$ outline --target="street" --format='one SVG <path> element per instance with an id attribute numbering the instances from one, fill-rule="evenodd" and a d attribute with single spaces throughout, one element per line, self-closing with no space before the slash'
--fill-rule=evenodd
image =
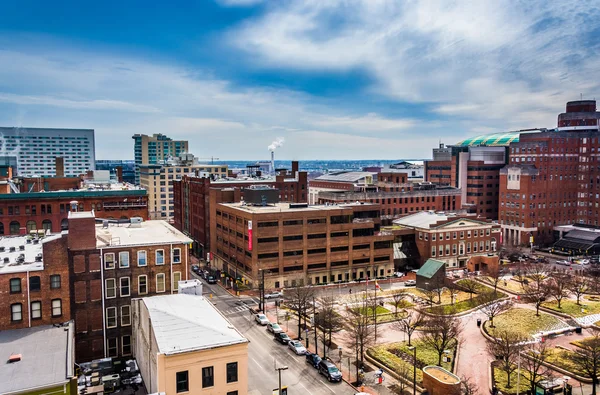
<path id="1" fill-rule="evenodd" d="M 278 386 L 278 374 L 274 367 L 288 366 L 288 369 L 281 372 L 281 378 L 282 386 L 287 386 L 289 393 L 296 394 L 355 394 L 356 392 L 351 386 L 344 382 L 338 383 L 330 383 L 313 368 L 305 362 L 305 356 L 297 356 L 284 345 L 276 342 L 264 326 L 256 324 L 254 317 L 249 311 L 249 307 L 256 308 L 258 303 L 257 298 L 243 297 L 239 298 L 231 295 L 218 285 L 209 285 L 195 274 L 191 273 L 192 277 L 199 279 L 203 284 L 203 295 L 210 298 L 215 305 L 249 341 L 249 360 L 248 364 L 249 390 L 249 395 L 270 395 Z"/>

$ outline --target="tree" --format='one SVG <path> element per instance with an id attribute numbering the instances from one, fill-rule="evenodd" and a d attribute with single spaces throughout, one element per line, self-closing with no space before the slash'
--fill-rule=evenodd
<path id="1" fill-rule="evenodd" d="M 357 295 L 354 295 L 350 303 L 351 306 L 357 306 L 357 308 L 353 308 L 347 309 L 345 319 L 348 329 L 349 338 L 356 356 L 356 375 L 358 378 L 359 360 L 362 366 L 364 359 L 364 350 L 372 344 L 374 338 L 374 334 L 372 326 L 370 326 L 370 318 L 366 313 L 368 307 L 368 303 L 367 299 Z"/>
<path id="2" fill-rule="evenodd" d="M 527 278 L 523 279 L 522 285 L 524 292 L 524 296 L 525 300 L 534 304 L 536 308 L 536 316 L 539 316 L 539 309 L 541 305 L 547 298 L 549 294 L 549 288 L 546 283 L 547 276 L 547 272 L 538 265 L 532 265 L 527 272 Z"/>
<path id="3" fill-rule="evenodd" d="M 441 304 L 441 298 L 445 288 L 445 277 L 437 276 L 432 279 L 431 287 L 430 289 L 437 294 L 438 298 L 438 303 Z"/>
<path id="4" fill-rule="evenodd" d="M 481 310 L 487 317 L 490 324 L 490 328 L 494 328 L 493 320 L 497 316 L 509 310 L 513 306 L 512 300 L 502 301 L 498 301 L 494 302 L 496 299 L 496 294 L 492 292 L 488 292 L 482 295 L 481 295 L 483 306 L 482 304 Z"/>
<path id="5" fill-rule="evenodd" d="M 598 330 L 594 330 L 592 337 L 584 339 L 581 343 L 580 347 L 574 352 L 569 354 L 571 361 L 578 366 L 580 370 L 584 372 L 586 376 L 592 378 L 592 395 L 596 395 L 596 387 L 598 383 L 598 376 L 600 373 L 600 333 Z"/>
<path id="6" fill-rule="evenodd" d="M 404 305 L 404 301 L 407 296 L 407 293 L 403 290 L 400 292 L 396 293 L 392 295 L 392 300 L 391 304 L 393 305 L 394 309 L 394 316 L 397 320 L 398 318 L 398 311 L 400 307 Z"/>
<path id="7" fill-rule="evenodd" d="M 472 279 L 468 278 L 458 281 L 458 285 L 465 290 L 465 292 L 469 293 L 470 295 L 470 299 L 472 299 L 474 293 L 475 294 L 480 289 L 481 285 L 476 281 Z"/>
<path id="8" fill-rule="evenodd" d="M 567 274 L 557 272 L 553 272 L 550 277 L 547 284 L 548 290 L 548 294 L 552 297 L 557 301 L 557 306 L 560 310 L 562 299 L 568 297 L 569 293 L 570 283 L 571 276 Z"/>
<path id="9" fill-rule="evenodd" d="M 580 300 L 583 295 L 589 291 L 590 287 L 590 282 L 588 278 L 583 276 L 574 276 L 569 283 L 569 287 L 568 288 L 570 292 L 576 296 L 577 301 L 577 305 L 580 305 Z"/>
<path id="10" fill-rule="evenodd" d="M 423 290 L 420 290 L 424 297 L 429 303 L 429 306 L 432 307 L 434 302 L 434 300 L 437 294 L 435 291 L 426 289 L 421 289 Z"/>
<path id="11" fill-rule="evenodd" d="M 306 327 L 306 319 L 308 308 L 312 306 L 315 294 L 313 288 L 301 286 L 297 286 L 290 289 L 288 293 L 286 289 L 287 306 L 298 316 L 298 337 L 301 338 L 302 334 L 302 317 L 304 317 L 305 325 Z"/>
<path id="12" fill-rule="evenodd" d="M 427 330 L 420 339 L 422 343 L 434 350 L 438 356 L 438 366 L 441 366 L 442 358 L 444 351 L 449 349 L 454 346 L 458 347 L 460 333 L 462 332 L 462 327 L 458 319 L 444 316 L 435 316 L 430 318 L 429 318 L 425 324 L 427 326 Z"/>
<path id="13" fill-rule="evenodd" d="M 420 311 L 415 309 L 416 310 L 409 311 L 405 317 L 394 323 L 394 326 L 398 328 L 402 331 L 406 333 L 408 338 L 408 345 L 411 346 L 411 338 L 416 329 L 421 326 L 425 323 L 426 317 Z"/>
<path id="14" fill-rule="evenodd" d="M 315 318 L 315 324 L 316 328 L 320 328 L 323 332 L 321 337 L 324 345 L 323 355 L 325 358 L 327 349 L 331 344 L 332 333 L 342 328 L 343 322 L 342 317 L 336 312 L 335 305 L 335 299 L 332 297 L 322 297 L 322 303 Z"/>
<path id="15" fill-rule="evenodd" d="M 487 274 L 494 289 L 494 293 L 498 292 L 497 291 L 497 287 L 500 281 L 502 276 L 501 275 L 500 270 L 498 265 L 497 265 L 489 270 L 488 270 Z"/>
<path id="16" fill-rule="evenodd" d="M 525 347 L 525 353 L 526 357 L 521 359 L 521 362 L 525 369 L 529 374 L 523 376 L 529 383 L 531 389 L 531 393 L 535 393 L 537 384 L 551 375 L 552 371 L 544 365 L 550 355 L 550 350 L 546 342 L 542 343 L 539 343 L 532 343 Z"/>
<path id="17" fill-rule="evenodd" d="M 501 368 L 507 375 L 507 387 L 511 388 L 511 383 L 510 378 L 512 373 L 517 369 L 517 365 L 519 354 L 523 349 L 523 344 L 527 339 L 516 331 L 495 331 L 493 340 L 487 342 L 487 350 L 490 355 L 501 363 Z"/>
<path id="18" fill-rule="evenodd" d="M 461 394 L 464 395 L 476 395 L 479 393 L 479 389 L 477 385 L 470 377 L 462 376 L 461 377 Z"/>

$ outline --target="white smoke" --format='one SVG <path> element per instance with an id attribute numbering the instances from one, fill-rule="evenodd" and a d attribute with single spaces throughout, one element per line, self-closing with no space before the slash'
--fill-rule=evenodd
<path id="1" fill-rule="evenodd" d="M 268 150 L 271 151 L 275 151 L 276 149 L 277 148 L 282 146 L 284 142 L 284 138 L 278 137 L 268 146 Z"/>

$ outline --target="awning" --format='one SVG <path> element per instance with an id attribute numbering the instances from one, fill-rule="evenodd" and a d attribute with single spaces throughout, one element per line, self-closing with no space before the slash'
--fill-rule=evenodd
<path id="1" fill-rule="evenodd" d="M 576 240 L 578 241 L 563 238 L 554 244 L 553 248 L 558 249 L 556 248 L 561 248 L 571 250 L 577 250 L 586 251 L 594 246 L 594 242 L 586 242 L 583 240 Z"/>
<path id="2" fill-rule="evenodd" d="M 393 243 L 394 257 L 394 259 L 405 259 L 407 258 L 406 254 L 402 251 L 402 248 L 403 242 L 399 242 L 397 243 Z"/>

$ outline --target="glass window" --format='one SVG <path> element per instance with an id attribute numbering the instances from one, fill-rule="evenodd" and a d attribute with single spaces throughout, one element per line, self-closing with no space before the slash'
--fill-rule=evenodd
<path id="1" fill-rule="evenodd" d="M 144 250 L 142 251 L 138 251 L 137 254 L 137 258 L 138 266 L 146 266 L 147 264 L 146 255 L 146 251 Z"/>
<path id="2" fill-rule="evenodd" d="M 50 288 L 52 289 L 56 289 L 61 288 L 61 276 L 59 275 L 51 275 L 50 278 Z"/>
<path id="3" fill-rule="evenodd" d="M 52 317 L 58 317 L 62 316 L 62 303 L 61 299 L 55 299 L 53 300 L 52 301 Z"/>
<path id="4" fill-rule="evenodd" d="M 238 366 L 237 362 L 233 362 L 231 363 L 227 363 L 226 368 L 226 376 L 227 383 L 237 382 L 238 380 Z"/>
<path id="5" fill-rule="evenodd" d="M 181 263 L 181 249 L 179 248 L 174 248 L 173 251 L 173 263 Z"/>
<path id="6" fill-rule="evenodd" d="M 122 297 L 126 297 L 130 296 L 130 278 L 128 277 L 122 277 L 119 279 L 120 283 L 120 296 Z"/>
<path id="7" fill-rule="evenodd" d="M 128 268 L 129 266 L 129 252 L 127 251 L 123 251 L 119 252 L 119 267 L 122 268 Z"/>
<path id="8" fill-rule="evenodd" d="M 156 292 L 159 293 L 165 292 L 165 275 L 164 273 L 160 273 L 156 275 Z"/>
<path id="9" fill-rule="evenodd" d="M 10 279 L 10 293 L 20 293 L 21 291 L 21 279 L 19 278 L 12 278 L 14 279 Z"/>
<path id="10" fill-rule="evenodd" d="M 29 287 L 30 291 L 40 291 L 41 287 L 41 281 L 39 276 L 34 276 L 29 278 Z"/>
<path id="11" fill-rule="evenodd" d="M 115 267 L 115 254 L 113 253 L 106 253 L 105 255 L 104 253 L 105 269 L 114 269 Z"/>
<path id="12" fill-rule="evenodd" d="M 131 324 L 130 305 L 125 305 L 121 306 L 121 326 L 130 326 Z"/>
<path id="13" fill-rule="evenodd" d="M 188 371 L 185 371 L 181 372 L 177 372 L 176 375 L 176 391 L 177 393 L 190 391 L 189 390 Z"/>
<path id="14" fill-rule="evenodd" d="M 156 256 L 155 261 L 156 265 L 163 265 L 164 263 L 164 250 L 156 250 Z"/>
<path id="15" fill-rule="evenodd" d="M 39 301 L 33 301 L 35 302 L 31 302 L 31 318 L 34 319 L 41 319 L 42 316 L 41 311 L 41 302 Z"/>
<path id="16" fill-rule="evenodd" d="M 112 278 L 110 278 L 105 280 L 105 297 L 108 299 L 117 297 L 116 296 L 116 279 Z"/>
<path id="17" fill-rule="evenodd" d="M 106 324 L 107 328 L 113 328 L 117 327 L 117 308 L 115 307 L 110 307 L 106 308 Z"/>
<path id="18" fill-rule="evenodd" d="M 108 356 L 111 357 L 115 357 L 118 355 L 118 351 L 117 338 L 110 338 L 108 339 L 107 340 L 107 346 Z"/>
<path id="19" fill-rule="evenodd" d="M 11 321 L 15 322 L 17 321 L 21 321 L 22 319 L 22 305 L 21 303 L 11 304 Z"/>
<path id="20" fill-rule="evenodd" d="M 147 281 L 147 276 L 145 275 L 141 275 L 139 276 L 138 277 L 138 294 L 142 295 L 147 294 L 148 290 Z"/>
<path id="21" fill-rule="evenodd" d="M 206 367 L 202 368 L 202 388 L 205 388 L 214 386 L 214 369 L 211 365 L 210 367 Z"/>
<path id="22" fill-rule="evenodd" d="M 433 246 L 431 248 L 431 256 L 434 257 L 436 256 L 436 248 L 437 247 Z"/>
<path id="23" fill-rule="evenodd" d="M 173 275 L 173 286 L 172 284 L 173 289 L 177 291 L 178 289 L 178 282 L 181 281 L 181 272 L 174 272 Z"/>
<path id="24" fill-rule="evenodd" d="M 126 336 L 122 336 L 122 355 L 130 355 L 131 353 L 131 336 L 127 335 Z"/>

